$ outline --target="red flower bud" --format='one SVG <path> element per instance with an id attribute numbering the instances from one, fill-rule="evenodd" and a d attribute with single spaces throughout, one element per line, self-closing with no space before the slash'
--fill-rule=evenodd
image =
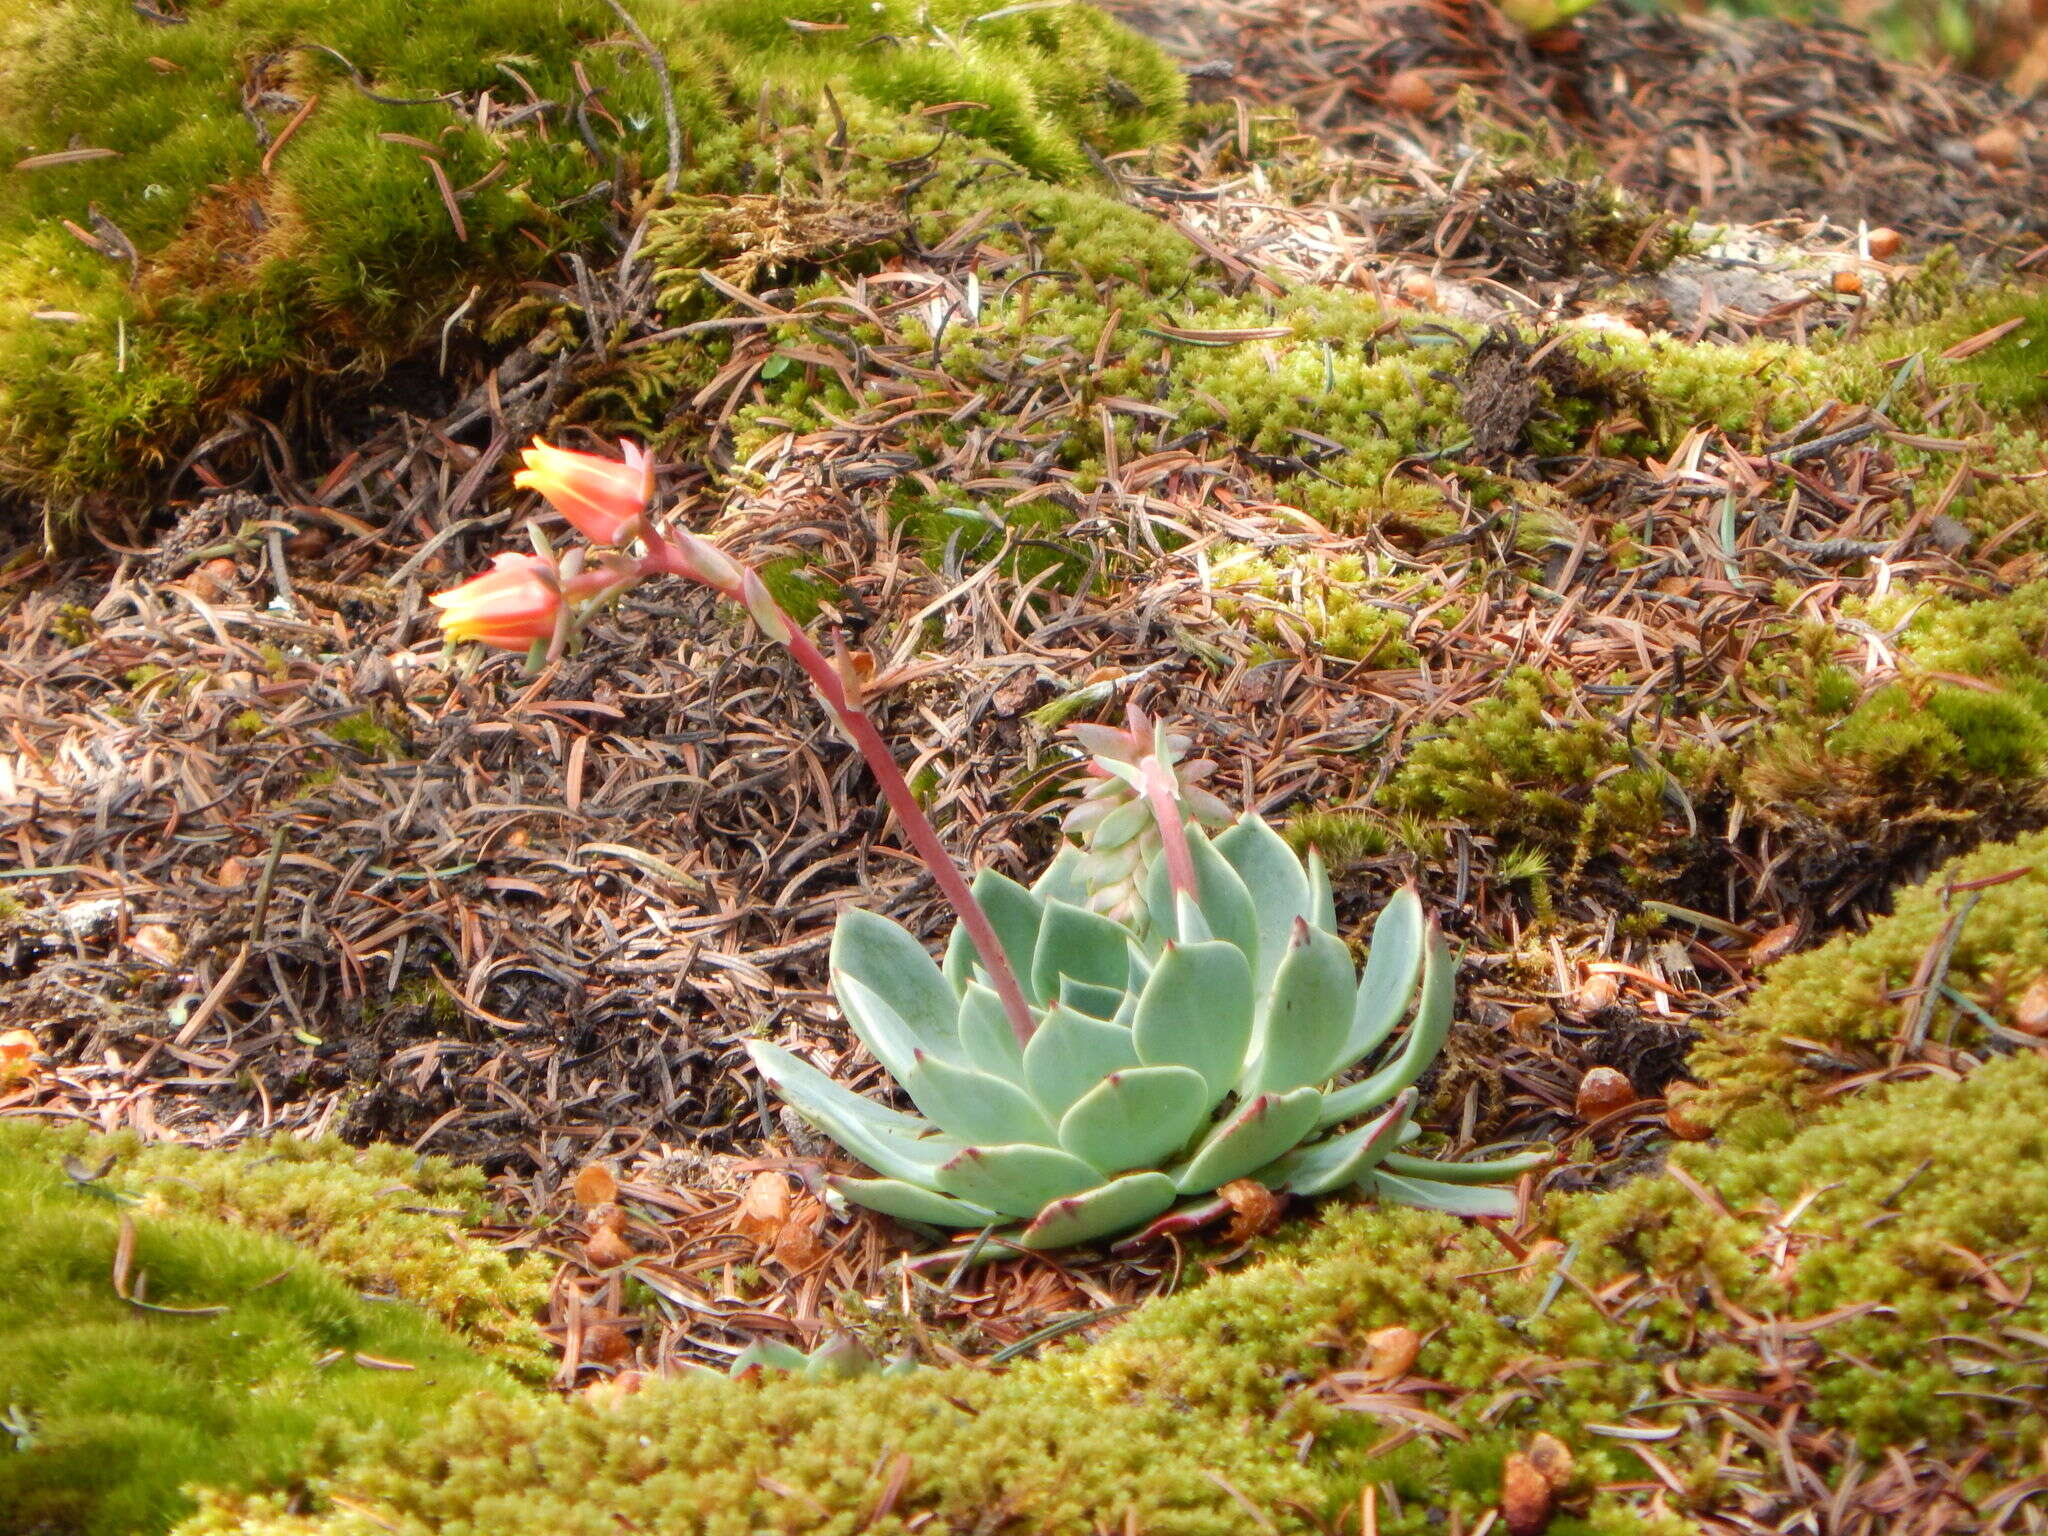
<path id="1" fill-rule="evenodd" d="M 565 519 L 597 545 L 618 544 L 629 528 L 645 511 L 653 493 L 653 464 L 645 450 L 634 444 L 621 442 L 623 461 L 554 447 L 537 438 L 521 455 L 527 467 L 514 476 L 514 485 L 538 491 Z"/>
<path id="2" fill-rule="evenodd" d="M 526 651 L 537 641 L 548 641 L 554 636 L 564 600 L 551 563 L 535 555 L 502 553 L 494 557 L 493 568 L 449 591 L 432 595 L 430 601 L 442 610 L 438 622 L 448 641 L 473 641 L 513 651 Z"/>

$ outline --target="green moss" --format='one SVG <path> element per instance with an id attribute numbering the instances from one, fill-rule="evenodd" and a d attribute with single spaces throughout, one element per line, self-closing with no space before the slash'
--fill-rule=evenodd
<path id="1" fill-rule="evenodd" d="M 1760 1105 L 1809 1107 L 1842 1075 L 1883 1065 L 1919 1017 L 1919 999 L 1910 993 L 1920 968 L 1952 919 L 1963 918 L 1942 981 L 1947 991 L 1929 1016 L 1928 1036 L 1936 1043 L 1980 1050 L 1989 1033 L 1985 1020 L 2008 1026 L 2020 995 L 2048 970 L 2048 927 L 2040 919 L 2048 904 L 2048 832 L 1981 847 L 1897 895 L 1894 911 L 1861 934 L 1838 936 L 1819 948 L 1781 961 L 1752 1001 L 1731 1020 L 1711 1027 L 1693 1057 L 1693 1070 L 1707 1085 L 1697 1101 L 1702 1119 L 1717 1123 L 1734 1111 Z M 2022 870 L 2018 878 L 1977 891 L 1950 895 L 1950 887 Z"/>
<path id="2" fill-rule="evenodd" d="M 219 0 L 166 29 L 148 25 L 120 0 L 33 0 L 0 20 L 0 167 L 85 145 L 111 155 L 0 174 L 0 482 L 58 501 L 162 464 L 206 420 L 276 387 L 374 375 L 437 337 L 441 316 L 480 285 L 484 328 L 502 334 L 501 303 L 523 313 L 515 288 L 565 249 L 603 246 L 606 200 L 583 195 L 621 169 L 658 175 L 669 151 L 654 75 L 600 0 L 372 0 L 337 11 L 323 0 Z M 639 8 L 673 75 L 686 192 L 739 192 L 777 152 L 769 104 L 786 96 L 817 112 L 829 85 L 846 111 L 910 116 L 942 103 L 978 103 L 946 115 L 953 140 L 1004 153 L 1031 174 L 1056 179 L 1090 173 L 1083 141 L 1108 154 L 1155 142 L 1177 126 L 1182 84 L 1162 54 L 1087 6 L 983 19 L 966 0 L 864 5 L 661 2 Z M 580 101 L 579 67 L 601 99 L 599 159 L 559 120 L 484 130 L 469 109 L 486 88 L 502 100 Z M 253 61 L 268 60 L 260 83 L 291 104 L 265 116 L 276 136 L 297 104 L 318 98 L 289 139 L 268 156 L 240 105 Z M 90 227 L 95 209 L 136 249 L 134 269 L 75 240 L 62 221 Z M 457 194 L 459 228 L 425 159 L 436 161 Z M 392 106 L 381 96 L 455 101 Z"/>
<path id="3" fill-rule="evenodd" d="M 536 1321 L 546 1307 L 547 1283 L 538 1264 L 514 1264 L 496 1248 L 467 1234 L 488 1212 L 480 1173 L 391 1146 L 352 1148 L 335 1141 L 311 1143 L 285 1137 L 251 1141 L 229 1151 L 207 1152 L 168 1143 L 144 1144 L 131 1135 L 97 1137 L 76 1126 L 51 1129 L 0 1123 L 0 1161 L 72 1157 L 94 1168 L 111 1157 L 113 1166 L 95 1188 L 131 1202 L 139 1215 L 200 1218 L 293 1242 L 361 1292 L 400 1299 L 425 1311 L 521 1375 L 544 1380 L 550 1351 Z"/>
<path id="4" fill-rule="evenodd" d="M 2048 1059 L 1995 1062 L 1967 1082 L 1913 1082 L 1833 1108 L 1793 1139 L 1755 1120 L 1726 1145 L 1677 1152 L 1690 1183 L 1652 1175 L 1611 1193 L 1550 1198 L 1538 1243 L 1520 1260 L 1482 1229 L 1433 1214 L 1325 1204 L 1321 1223 L 1292 1230 L 1251 1260 L 1145 1309 L 1094 1346 L 1068 1345 L 1007 1373 L 942 1371 L 829 1386 L 775 1377 L 750 1387 L 697 1378 L 657 1382 L 627 1398 L 565 1403 L 483 1397 L 461 1405 L 429 1435 L 381 1434 L 323 1483 L 348 1500 L 339 1512 L 296 1518 L 270 1500 L 221 1497 L 182 1536 L 416 1536 L 459 1530 L 587 1536 L 616 1528 L 738 1536 L 775 1532 L 965 1530 L 998 1518 L 1011 1530 L 1046 1533 L 1134 1527 L 1161 1536 L 1221 1536 L 1247 1529 L 1246 1500 L 1278 1531 L 1325 1529 L 1375 1484 L 1382 1530 L 1412 1536 L 1482 1519 L 1498 1498 L 1502 1461 L 1538 1430 L 1562 1437 L 1579 1463 L 1567 1532 L 1689 1529 L 1646 1504 L 1641 1462 L 1596 1427 L 1624 1422 L 1660 1432 L 1655 1455 L 1710 1503 L 1731 1495 L 1716 1466 L 1768 1484 L 1783 1475 L 1774 1441 L 1727 1440 L 1690 1388 L 1780 1392 L 1788 1348 L 1800 1351 L 1806 1431 L 1841 1430 L 1869 1456 L 1906 1437 L 1937 1458 L 1988 1448 L 1972 1492 L 2024 1474 L 2032 1458 L 2029 1351 L 1971 1342 L 2048 1322 L 2048 1296 L 1998 1305 L 1968 1255 L 1996 1262 L 2048 1243 L 2048 1184 L 1984 1171 L 2023 1168 L 2048 1151 Z M 1336 1408 L 1320 1388 L 1332 1370 L 1356 1368 L 1369 1333 L 1398 1323 L 1425 1337 L 1415 1372 L 1436 1384 L 1422 1401 L 1457 1431 L 1385 1446 L 1397 1422 Z"/>
<path id="5" fill-rule="evenodd" d="M 2035 583 L 1996 599 L 1972 602 L 1941 594 L 1901 590 L 1869 605 L 1863 622 L 1896 635 L 1901 677 L 1863 693 L 1859 677 L 1832 659 L 1833 633 L 1810 628 L 1753 670 L 1747 685 L 1776 715 L 1748 751 L 1740 780 L 1745 797 L 1770 821 L 1819 824 L 1845 836 L 1868 835 L 1872 828 L 1967 822 L 1982 812 L 2024 820 L 2048 792 L 2048 583 Z"/>
<path id="6" fill-rule="evenodd" d="M 403 735 L 377 713 L 365 710 L 328 722 L 325 728 L 327 734 L 335 741 L 355 749 L 373 760 L 398 761 L 410 755 L 409 743 Z"/>
<path id="7" fill-rule="evenodd" d="M 1209 575 L 1222 616 L 1240 621 L 1265 640 L 1297 645 L 1305 639 L 1332 655 L 1387 670 L 1414 665 L 1419 656 L 1409 637 L 1413 612 L 1443 595 L 1434 581 L 1395 578 L 1374 559 L 1352 555 L 1328 558 L 1282 550 L 1266 554 L 1225 545 L 1208 561 Z M 1442 622 L 1454 623 L 1457 615 L 1445 613 Z"/>
<path id="8" fill-rule="evenodd" d="M 403 1434 L 463 1396 L 510 1383 L 417 1310 L 362 1298 L 348 1281 L 281 1238 L 129 1196 L 125 1179 L 81 1184 L 62 1171 L 60 1149 L 92 1155 L 82 1136 L 51 1136 L 11 1123 L 0 1132 L 0 1396 L 0 1531 L 135 1536 L 164 1530 L 194 1507 L 188 1486 L 281 1490 L 296 1488 L 308 1454 L 344 1431 L 378 1425 Z M 128 1294 L 158 1311 L 124 1301 L 114 1285 L 124 1225 L 132 1223 Z"/>
<path id="9" fill-rule="evenodd" d="M 1605 718 L 1560 719 L 1565 699 L 1541 675 L 1525 669 L 1507 680 L 1497 697 L 1482 701 L 1438 735 L 1416 740 L 1382 794 L 1388 809 L 1462 824 L 1534 848 L 1568 856 L 1574 867 L 1593 854 L 1615 848 L 1631 852 L 1664 839 L 1667 791 L 1684 781 L 1700 782 L 1709 765 L 1696 752 L 1655 759 Z"/>

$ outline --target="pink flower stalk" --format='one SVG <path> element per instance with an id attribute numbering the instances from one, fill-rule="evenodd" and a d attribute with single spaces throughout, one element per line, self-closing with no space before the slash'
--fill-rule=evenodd
<path id="1" fill-rule="evenodd" d="M 554 447 L 537 438 L 521 455 L 526 467 L 514 476 L 514 486 L 538 491 L 573 527 L 600 546 L 614 546 L 630 535 L 646 511 L 654 490 L 653 461 L 639 445 L 621 442 L 623 461 Z"/>
<path id="2" fill-rule="evenodd" d="M 758 574 L 695 533 L 663 531 L 645 515 L 654 484 L 651 458 L 637 445 L 623 444 L 624 463 L 554 448 L 536 439 L 514 484 L 537 490 L 580 531 L 601 545 L 615 545 L 637 537 L 645 547 L 643 555 L 606 555 L 597 569 L 582 571 L 580 550 L 560 564 L 542 555 L 498 554 L 493 570 L 430 600 L 444 610 L 439 623 L 448 640 L 470 640 L 518 651 L 546 641 L 556 652 L 574 634 L 578 603 L 657 575 L 673 575 L 695 581 L 742 605 L 766 637 L 788 649 L 832 715 L 866 759 L 887 801 L 971 939 L 1021 1046 L 1036 1032 L 1029 1006 L 990 920 L 949 854 L 859 697 L 859 690 L 780 608 Z"/>

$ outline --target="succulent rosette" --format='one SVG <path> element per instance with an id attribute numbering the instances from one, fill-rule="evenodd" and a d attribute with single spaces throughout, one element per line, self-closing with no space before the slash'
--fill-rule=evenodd
<path id="1" fill-rule="evenodd" d="M 1455 961 L 1412 887 L 1379 913 L 1362 975 L 1338 932 L 1329 875 L 1313 852 L 1304 862 L 1262 818 L 1246 814 L 1212 838 L 1166 813 L 1186 800 L 1168 771 L 1177 753 L 1161 731 L 1150 751 L 1138 748 L 1134 730 L 1089 738 L 1097 766 L 1133 790 L 1110 814 L 1150 806 L 1163 832 L 1128 869 L 1122 855 L 1137 833 L 1099 852 L 1069 846 L 1031 888 L 984 870 L 972 886 L 1029 1004 L 1029 1032 L 1013 1027 L 974 943 L 957 930 L 940 964 L 900 925 L 865 911 L 841 916 L 831 951 L 832 989 L 852 1030 L 916 1106 L 911 1114 L 848 1090 L 788 1050 L 764 1041 L 749 1045 L 758 1069 L 802 1116 L 874 1172 L 830 1181 L 844 1198 L 901 1219 L 947 1229 L 997 1228 L 1023 1248 L 1047 1249 L 1200 1222 L 1225 1208 L 1216 1191 L 1247 1178 L 1276 1193 L 1310 1196 L 1355 1187 L 1394 1201 L 1470 1215 L 1511 1216 L 1516 1200 L 1498 1183 L 1547 1161 L 1548 1149 L 1483 1164 L 1408 1156 L 1417 1081 L 1438 1056 L 1452 1020 Z M 1100 892 L 1131 882 L 1116 916 L 1094 908 Z"/>

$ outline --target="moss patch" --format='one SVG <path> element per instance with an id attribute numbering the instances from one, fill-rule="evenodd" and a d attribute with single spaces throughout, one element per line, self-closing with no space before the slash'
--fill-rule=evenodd
<path id="1" fill-rule="evenodd" d="M 1711 1029 L 1693 1055 L 1693 1069 L 1707 1085 L 1694 1104 L 1710 1124 L 1753 1106 L 1810 1107 L 1840 1077 L 1920 1054 L 1913 1030 L 1939 1046 L 1981 1051 L 1988 1039 L 2010 1045 L 2015 1037 L 1995 1033 L 2012 1025 L 2014 1008 L 2029 986 L 2048 972 L 2048 930 L 2040 919 L 2048 907 L 2048 832 L 1981 847 L 1898 894 L 1894 911 L 1861 934 L 1837 936 L 1822 947 L 1781 961 L 1753 1000 L 1734 1018 Z M 1951 923 L 1957 923 L 1935 1005 L 1927 1009 L 1916 992 L 1923 966 L 1939 964 L 1938 948 Z M 1973 892 L 1953 888 L 2017 872 L 2017 877 Z"/>
<path id="2" fill-rule="evenodd" d="M 131 1135 L 96 1136 L 78 1127 L 49 1128 L 0 1123 L 0 1158 L 47 1163 L 69 1157 L 89 1169 L 112 1163 L 93 1187 L 102 1197 L 131 1209 L 141 1218 L 198 1218 L 293 1242 L 357 1290 L 421 1308 L 523 1377 L 543 1381 L 550 1372 L 549 1349 L 536 1320 L 545 1307 L 548 1283 L 537 1265 L 513 1265 L 500 1250 L 467 1234 L 488 1212 L 481 1173 L 391 1146 L 349 1147 L 337 1141 L 309 1143 L 286 1137 L 252 1141 L 225 1151 L 203 1151 L 167 1143 L 144 1144 Z"/>
<path id="3" fill-rule="evenodd" d="M 193 1508 L 187 1485 L 283 1491 L 296 1487 L 310 1451 L 345 1431 L 377 1424 L 402 1434 L 472 1392 L 509 1389 L 510 1381 L 417 1309 L 363 1298 L 349 1279 L 277 1237 L 126 1193 L 124 1178 L 80 1183 L 63 1171 L 61 1151 L 94 1152 L 80 1136 L 53 1137 L 9 1125 L 0 1160 L 0 1376 L 0 1531 L 125 1536 L 163 1530 Z M 135 1233 L 127 1270 L 130 1301 L 117 1294 L 113 1280 L 126 1222 Z M 185 1159 L 191 1174 L 210 1161 L 231 1184 L 230 1159 Z"/>
<path id="4" fill-rule="evenodd" d="M 1559 1533 L 1685 1530 L 1688 1523 L 1641 1494 L 1642 1462 L 1599 1427 L 1624 1422 L 1657 1435 L 1655 1454 L 1706 1508 L 1780 1472 L 1773 1439 L 1728 1441 L 1703 1389 L 1757 1393 L 1770 1414 L 1794 1412 L 1805 1435 L 1839 1433 L 1871 1454 L 1907 1435 L 1945 1456 L 1990 1447 L 1983 1486 L 2031 1457 L 2026 1351 L 1971 1347 L 1997 1330 L 2039 1328 L 2048 1302 L 1972 1280 L 1972 1252 L 1992 1263 L 2048 1240 L 2048 1191 L 2038 1179 L 1986 1180 L 1986 1166 L 2019 1167 L 2047 1151 L 2048 1061 L 2033 1056 L 1991 1064 L 1965 1083 L 1914 1082 L 1837 1107 L 1789 1142 L 1756 1122 L 1745 1139 L 1679 1152 L 1689 1183 L 1656 1176 L 1607 1194 L 1552 1199 L 1542 1239 L 1519 1261 L 1483 1230 L 1422 1212 L 1338 1207 L 1251 1263 L 1153 1306 L 1094 1347 L 1069 1347 L 1009 1373 L 925 1372 L 903 1382 L 667 1381 L 611 1402 L 475 1399 L 426 1437 L 389 1433 L 336 1478 L 350 1508 L 309 1519 L 281 1513 L 276 1499 L 221 1498 L 184 1536 L 350 1536 L 375 1530 L 597 1533 L 623 1519 L 648 1532 L 731 1533 L 969 1528 L 993 1518 L 1034 1533 L 1135 1527 L 1164 1536 L 1246 1530 L 1245 1499 L 1279 1530 L 1315 1530 L 1375 1484 L 1383 1530 L 1420 1533 L 1479 1518 L 1497 1501 L 1503 1458 L 1540 1430 L 1564 1439 L 1579 1467 Z M 1416 1400 L 1452 1428 L 1377 1452 L 1396 1424 L 1337 1406 L 1369 1332 L 1398 1323 L 1426 1336 L 1415 1371 L 1438 1385 Z M 1787 1386 L 1788 1349 L 1806 1375 Z"/>
<path id="5" fill-rule="evenodd" d="M 58 499 L 159 466 L 207 420 L 284 385 L 378 373 L 437 334 L 441 318 L 479 284 L 493 313 L 520 279 L 542 275 L 560 251 L 604 246 L 609 184 L 624 170 L 667 168 L 667 127 L 653 73 L 599 0 L 379 0 L 338 10 L 320 0 L 220 0 L 163 29 L 118 0 L 35 0 L 0 21 L 0 166 L 0 236 L 11 254 L 0 262 L 0 483 Z M 901 114 L 950 103 L 949 132 L 1048 178 L 1085 174 L 1084 138 L 1103 153 L 1132 148 L 1173 130 L 1181 85 L 1162 55 L 1081 5 L 983 20 L 971 5 L 682 4 L 664 0 L 638 8 L 674 79 L 683 191 L 744 191 L 763 154 L 757 115 L 776 91 L 818 107 L 828 85 L 855 107 Z M 488 90 L 502 110 L 480 127 L 475 107 Z M 575 75 L 580 67 L 598 94 L 593 112 Z"/>

